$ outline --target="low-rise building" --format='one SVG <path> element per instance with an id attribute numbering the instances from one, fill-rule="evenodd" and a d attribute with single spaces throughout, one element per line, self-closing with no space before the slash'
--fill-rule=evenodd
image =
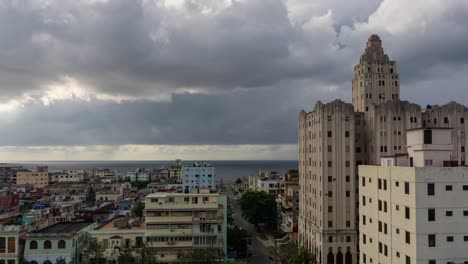
<path id="1" fill-rule="evenodd" d="M 23 225 L 0 225 L 0 263 L 5 264 L 20 264 L 21 259 L 23 255 L 24 247 L 24 240 L 22 240 L 22 236 L 25 234 L 26 230 Z"/>
<path id="2" fill-rule="evenodd" d="M 435 263 L 468 263 L 468 227 L 467 223 L 468 209 L 468 170 L 465 166 L 457 167 L 457 159 L 452 156 L 452 151 L 451 129 L 433 129 L 411 129 L 407 133 L 408 156 L 385 157 L 381 159 L 381 166 L 359 166 L 360 202 L 359 213 L 360 247 L 360 263 L 402 264 Z"/>
<path id="3" fill-rule="evenodd" d="M 278 195 L 278 203 L 280 207 L 280 226 L 282 231 L 288 234 L 289 238 L 294 241 L 297 241 L 298 224 L 299 196 L 299 173 L 297 169 L 291 169 L 286 172 L 284 180 L 284 193 Z"/>
<path id="4" fill-rule="evenodd" d="M 126 217 L 116 217 L 108 223 L 102 226 L 87 232 L 91 237 L 96 239 L 103 247 L 104 251 L 104 257 L 110 260 L 117 260 L 118 257 L 123 250 L 129 249 L 133 251 L 132 253 L 136 253 L 135 250 L 143 248 L 145 235 L 144 224 L 134 219 Z"/>
<path id="5" fill-rule="evenodd" d="M 24 259 L 32 264 L 52 264 L 61 259 L 73 264 L 82 262 L 82 258 L 81 253 L 86 241 L 86 237 L 85 233 L 95 228 L 97 224 L 88 222 L 66 222 L 62 223 L 58 223 L 37 231 L 29 232 L 25 237 L 25 242 Z"/>
<path id="6" fill-rule="evenodd" d="M 177 261 L 177 253 L 185 253 L 190 250 L 212 248 L 217 249 L 221 258 L 226 254 L 227 246 L 227 217 L 226 219 L 227 201 L 226 196 L 218 193 L 210 193 L 206 190 L 199 193 L 157 193 L 151 194 L 145 197 L 145 229 L 146 245 L 157 253 L 158 260 L 164 262 L 173 262 Z"/>

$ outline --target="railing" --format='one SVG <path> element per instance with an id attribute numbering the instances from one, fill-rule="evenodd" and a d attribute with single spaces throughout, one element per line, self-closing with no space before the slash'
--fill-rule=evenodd
<path id="1" fill-rule="evenodd" d="M 221 220 L 221 222 L 225 219 L 221 216 L 219 217 L 193 217 L 192 221 L 197 222 L 220 222 Z"/>

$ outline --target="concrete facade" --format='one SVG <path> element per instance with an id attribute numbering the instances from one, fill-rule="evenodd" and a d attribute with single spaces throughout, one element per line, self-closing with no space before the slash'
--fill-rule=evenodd
<path id="1" fill-rule="evenodd" d="M 407 131 L 419 128 L 451 128 L 453 149 L 449 159 L 451 166 L 464 165 L 466 160 L 465 148 L 467 141 L 465 134 L 468 115 L 468 108 L 453 101 L 443 106 L 428 106 L 424 109 L 416 104 L 400 100 L 400 78 L 396 62 L 391 60 L 384 52 L 380 38 L 376 35 L 371 35 L 368 40 L 364 53 L 360 58 L 359 64 L 355 66 L 352 84 L 352 105 L 338 100 L 325 104 L 318 101 L 312 112 L 301 111 L 299 115 L 299 165 L 300 175 L 299 245 L 316 254 L 319 263 L 339 264 L 358 263 L 357 250 L 359 221 L 358 216 L 359 205 L 356 198 L 360 191 L 357 182 L 358 173 L 357 169 L 359 165 L 380 165 L 381 157 L 387 157 L 386 162 L 391 165 L 397 162 L 411 162 L 403 157 L 407 154 Z M 347 259 L 348 249 L 352 257 Z M 334 197 L 326 197 L 331 193 Z M 343 133 L 349 133 L 347 138 Z"/>
<path id="2" fill-rule="evenodd" d="M 190 192 L 194 188 L 203 188 L 216 189 L 216 174 L 215 167 L 209 163 L 201 161 L 197 161 L 189 165 L 183 165 L 181 170 L 182 176 L 182 183 L 184 192 Z"/>

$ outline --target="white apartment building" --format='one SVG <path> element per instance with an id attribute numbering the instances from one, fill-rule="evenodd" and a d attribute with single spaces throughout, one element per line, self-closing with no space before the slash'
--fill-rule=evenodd
<path id="1" fill-rule="evenodd" d="M 150 176 L 148 172 L 145 171 L 145 169 L 139 168 L 132 172 L 127 172 L 127 178 L 131 181 L 148 181 L 150 180 Z"/>
<path id="2" fill-rule="evenodd" d="M 360 238 L 359 242 L 360 256 L 360 263 L 393 264 L 445 264 L 468 263 L 468 176 L 468 167 L 455 167 L 453 152 L 452 129 L 438 129 L 422 128 L 407 131 L 408 155 L 397 155 L 393 157 L 382 157 L 382 166 L 359 166 L 359 183 L 360 193 L 359 222 Z"/>
<path id="3" fill-rule="evenodd" d="M 196 161 L 191 164 L 182 166 L 182 183 L 184 192 L 190 192 L 194 188 L 203 188 L 216 189 L 216 174 L 215 167 L 211 164 L 207 162 L 201 161 Z"/>

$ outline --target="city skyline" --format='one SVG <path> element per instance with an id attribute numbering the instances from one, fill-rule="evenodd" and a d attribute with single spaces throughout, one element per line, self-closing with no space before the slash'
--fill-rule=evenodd
<path id="1" fill-rule="evenodd" d="M 461 1 L 411 1 L 381 1 L 363 0 L 351 1 L 345 5 L 339 1 L 263 0 L 241 1 L 90 1 L 77 2 L 73 1 L 6 1 L 0 8 L 1 27 L 0 78 L 0 113 L 3 126 L 0 130 L 0 160 L 105 160 L 238 159 L 297 159 L 297 120 L 300 109 L 310 110 L 316 101 L 329 102 L 336 98 L 351 102 L 353 68 L 362 52 L 362 45 L 372 33 L 382 38 L 385 51 L 398 61 L 401 84 L 401 98 L 422 105 L 447 103 L 451 101 L 468 104 L 467 80 L 468 54 L 465 45 L 468 41 L 468 19 L 464 16 L 468 3 Z"/>

